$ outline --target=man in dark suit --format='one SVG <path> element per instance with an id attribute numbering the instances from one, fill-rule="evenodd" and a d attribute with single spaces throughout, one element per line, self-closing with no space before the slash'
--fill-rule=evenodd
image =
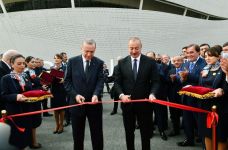
<path id="1" fill-rule="evenodd" d="M 118 62 L 118 66 L 115 74 L 116 76 L 114 85 L 116 92 L 119 96 L 119 97 L 123 102 L 121 106 L 123 113 L 123 120 L 125 131 L 126 138 L 127 150 L 135 150 L 134 141 L 134 135 L 136 120 L 139 126 L 141 135 L 142 146 L 142 150 L 150 150 L 150 139 L 152 132 L 152 111 L 150 103 L 145 102 L 139 103 L 131 103 L 131 101 L 148 98 L 151 100 L 154 100 L 159 86 L 159 76 L 157 68 L 155 61 L 142 54 L 141 55 L 141 50 L 142 46 L 141 41 L 138 37 L 133 37 L 129 39 L 128 48 L 130 55 L 122 59 Z"/>
<path id="2" fill-rule="evenodd" d="M 181 56 L 174 56 L 172 59 L 172 60 L 174 67 L 170 70 L 168 74 L 169 88 L 169 101 L 174 103 L 181 104 L 181 97 L 177 92 L 181 89 L 182 85 L 180 79 L 179 73 L 181 70 L 181 65 L 183 64 L 184 60 L 185 59 Z M 171 121 L 172 123 L 172 129 L 170 133 L 169 132 L 169 136 L 175 136 L 180 134 L 180 117 L 182 113 L 182 111 L 181 109 L 177 109 L 175 108 L 169 107 Z"/>
<path id="3" fill-rule="evenodd" d="M 10 61 L 11 57 L 19 53 L 17 52 L 19 51 L 13 50 L 9 50 L 7 51 L 3 54 L 2 59 L 0 62 L 0 80 L 1 82 L 1 78 L 5 75 L 10 73 L 11 71 Z M 1 110 L 5 109 L 4 103 L 2 102 L 1 97 L 0 97 L 0 113 L 1 111 Z M 0 96 L 1 96 L 1 88 L 0 90 Z M 1 113 L 0 116 L 1 118 Z"/>
<path id="4" fill-rule="evenodd" d="M 103 109 L 102 104 L 95 104 L 99 101 L 101 101 L 101 96 L 104 85 L 103 70 L 103 61 L 98 58 L 94 56 L 96 45 L 95 41 L 91 39 L 83 41 L 81 48 L 83 54 L 69 59 L 67 66 L 67 69 L 65 77 L 64 85 L 67 92 L 70 96 L 70 104 L 80 103 L 87 102 L 93 102 L 95 105 L 87 105 L 71 108 L 71 114 L 72 124 L 74 144 L 74 150 L 83 150 L 84 146 L 83 141 L 84 143 L 85 122 L 87 117 L 89 123 L 91 134 L 92 144 L 93 150 L 103 150 L 103 132 L 102 113 Z"/>
<path id="5" fill-rule="evenodd" d="M 198 85 L 200 74 L 206 63 L 204 59 L 200 57 L 200 48 L 199 46 L 195 44 L 192 44 L 188 46 L 186 52 L 188 60 L 188 61 L 183 64 L 182 69 L 185 71 L 180 72 L 180 78 L 183 86 L 188 85 Z M 180 146 L 193 146 L 194 144 L 194 140 L 195 136 L 194 133 L 198 131 L 194 129 L 198 128 L 197 127 L 198 121 L 198 117 L 197 113 L 189 111 L 183 111 L 183 120 L 184 130 L 186 137 L 187 138 L 182 141 L 177 143 L 179 147 Z M 184 96 L 183 99 L 183 104 L 186 105 L 194 107 L 198 107 L 197 99 L 188 96 Z"/>

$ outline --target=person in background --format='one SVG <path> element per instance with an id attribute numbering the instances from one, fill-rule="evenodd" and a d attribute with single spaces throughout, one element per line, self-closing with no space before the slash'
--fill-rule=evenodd
<path id="1" fill-rule="evenodd" d="M 2 100 L 4 100 L 6 108 L 7 114 L 10 115 L 23 113 L 30 112 L 31 110 L 31 106 L 30 104 L 25 102 L 28 98 L 21 93 L 32 90 L 32 84 L 28 78 L 28 76 L 24 73 L 25 65 L 25 59 L 22 55 L 18 54 L 11 57 L 11 65 L 13 70 L 8 74 L 2 77 L 1 82 L 1 92 Z M 15 146 L 19 149 L 22 150 L 28 146 L 31 142 L 31 129 L 32 131 L 31 123 L 32 125 L 30 116 L 26 116 L 22 117 L 14 117 L 13 119 L 14 123 L 10 121 L 6 121 L 11 127 L 11 134 L 9 142 L 10 144 Z M 25 128 L 25 132 L 21 132 L 16 128 L 15 124 L 20 127 Z"/>
<path id="2" fill-rule="evenodd" d="M 18 51 L 14 50 L 10 50 L 6 51 L 4 54 L 3 52 L 2 60 L 0 62 L 0 81 L 1 79 L 4 75 L 5 75 L 10 73 L 12 68 L 11 67 L 10 59 L 15 55 L 19 54 Z M 2 99 L 1 98 L 1 87 L 0 90 L 0 112 L 5 109 L 5 105 Z M 0 116 L 1 118 L 1 113 Z"/>
<path id="3" fill-rule="evenodd" d="M 109 82 L 109 71 L 106 64 L 103 64 L 103 69 L 104 79 L 106 87 L 108 93 L 110 93 L 110 89 L 109 84 L 110 80 Z"/>
<path id="4" fill-rule="evenodd" d="M 62 57 L 63 58 L 62 63 L 65 67 L 66 65 L 67 67 L 68 57 L 66 52 L 61 52 L 60 54 Z"/>
<path id="5" fill-rule="evenodd" d="M 68 62 L 67 68 L 64 85 L 67 92 L 70 96 L 70 104 L 80 104 L 84 102 L 91 102 L 95 105 L 83 105 L 79 107 L 75 107 L 71 108 L 71 114 L 73 135 L 74 145 L 74 150 L 84 150 L 84 141 L 85 129 L 86 117 L 88 120 L 89 125 L 92 144 L 92 150 L 103 150 L 103 115 L 103 107 L 101 103 L 96 103 L 101 101 L 101 97 L 104 85 L 103 66 L 104 62 L 98 58 L 94 56 L 96 48 L 96 42 L 92 39 L 87 39 L 83 41 L 81 47 L 82 55 L 80 55 L 70 58 Z"/>
<path id="6" fill-rule="evenodd" d="M 200 45 L 200 56 L 201 58 L 205 58 L 205 51 L 206 51 L 210 48 L 209 44 L 205 43 L 204 43 Z"/>
<path id="7" fill-rule="evenodd" d="M 64 127 L 66 127 L 71 124 L 71 118 L 70 115 L 71 117 L 69 109 L 65 109 L 65 122 Z M 62 63 L 64 67 L 67 67 L 68 57 L 67 58 L 67 53 L 65 52 L 61 52 L 60 54 L 62 57 L 63 58 Z M 66 101 L 67 105 L 69 105 L 70 97 L 68 94 L 66 97 Z"/>
<path id="8" fill-rule="evenodd" d="M 161 54 L 156 54 L 155 59 L 158 64 L 161 64 L 162 60 L 162 58 Z"/>
<path id="9" fill-rule="evenodd" d="M 35 62 L 35 58 L 31 56 L 27 56 L 25 60 L 27 68 L 23 71 L 25 72 L 32 83 L 33 90 L 34 89 L 40 89 L 47 90 L 47 86 L 43 85 L 43 87 L 40 83 L 40 80 L 38 76 L 36 76 L 35 71 L 36 70 L 34 70 L 36 66 Z M 37 128 L 41 125 L 42 119 L 41 114 L 35 114 L 37 115 L 32 115 L 30 116 L 31 120 L 32 134 L 31 138 L 32 137 L 30 145 L 30 148 L 37 149 L 42 147 L 40 143 L 37 142 L 36 133 L 36 128 Z M 40 101 L 38 102 L 31 103 L 31 110 L 33 111 L 37 111 L 41 110 L 41 103 Z"/>
<path id="10" fill-rule="evenodd" d="M 181 96 L 177 93 L 182 87 L 182 85 L 180 79 L 179 72 L 181 71 L 181 67 L 184 61 L 184 58 L 181 56 L 175 56 L 172 58 L 172 62 L 174 67 L 170 70 L 168 74 L 169 88 L 170 93 L 169 97 L 169 101 L 174 103 L 181 104 Z M 182 112 L 182 110 L 170 107 L 169 108 L 170 112 L 170 116 L 172 124 L 172 129 L 168 136 L 172 137 L 180 134 L 180 119 Z"/>
<path id="11" fill-rule="evenodd" d="M 36 66 L 34 70 L 35 70 L 36 76 L 39 76 L 43 71 L 47 71 L 47 69 L 43 67 L 44 64 L 42 59 L 38 58 L 35 58 L 35 64 Z M 48 105 L 48 99 L 44 100 L 43 100 L 41 104 L 42 104 L 43 111 L 44 110 L 48 109 L 47 103 Z M 48 117 L 53 116 L 53 115 L 47 112 L 44 112 L 43 115 L 43 117 Z"/>
<path id="12" fill-rule="evenodd" d="M 199 81 L 200 74 L 203 68 L 205 67 L 206 63 L 204 59 L 200 57 L 200 47 L 196 44 L 190 44 L 187 48 L 186 54 L 187 54 L 188 61 L 186 62 L 182 65 L 182 70 L 184 71 L 179 72 L 180 76 L 180 79 L 182 83 L 182 87 L 188 85 L 198 85 Z M 194 146 L 195 144 L 195 133 L 198 133 L 198 113 L 183 110 L 183 122 L 184 130 L 186 138 L 182 141 L 177 143 L 178 146 Z M 195 98 L 188 96 L 183 96 L 183 104 L 189 106 L 195 107 L 197 108 L 198 106 L 197 101 Z"/>
<path id="13" fill-rule="evenodd" d="M 53 108 L 65 106 L 67 105 L 66 100 L 66 95 L 67 95 L 65 91 L 63 83 L 64 81 L 64 79 L 58 80 L 60 79 L 54 78 L 54 80 L 52 84 L 51 85 L 51 93 L 53 94 L 53 98 L 51 98 L 51 107 Z M 56 125 L 54 132 L 53 130 L 53 134 L 57 134 L 55 133 L 61 134 L 64 130 L 63 122 L 64 120 L 65 110 L 63 109 L 59 110 L 55 110 L 54 112 L 54 116 Z M 65 72 L 66 68 L 63 66 L 62 61 L 62 56 L 59 54 L 55 54 L 54 59 L 54 66 L 53 66 L 49 69 L 56 69 L 56 70 Z"/>
<path id="14" fill-rule="evenodd" d="M 119 98 L 115 91 L 115 90 L 114 86 L 113 86 L 110 91 L 110 95 L 113 100 L 114 98 L 114 101 L 120 100 L 119 99 Z M 118 102 L 114 102 L 114 105 L 112 112 L 111 111 L 110 115 L 114 115 L 117 114 L 118 104 Z M 115 81 L 115 73 L 117 68 L 117 64 L 114 68 L 113 74 L 111 78 L 111 82 Z M 121 61 L 122 57 L 120 56 L 117 57 L 117 61 L 118 63 L 120 59 Z"/>
<path id="15" fill-rule="evenodd" d="M 186 52 L 187 48 L 187 46 L 185 46 L 182 48 L 182 52 L 180 56 L 182 56 L 184 59 L 184 63 L 188 61 Z"/>
<path id="16" fill-rule="evenodd" d="M 218 144 L 217 149 L 220 150 L 227 150 L 228 128 L 227 130 L 228 120 L 228 109 L 227 111 L 228 105 L 227 99 L 228 89 L 228 85 L 226 79 L 226 75 L 228 75 L 226 71 L 226 69 L 222 70 L 223 66 L 221 69 L 222 63 L 220 67 L 220 56 L 221 50 L 216 47 L 212 47 L 205 51 L 205 59 L 207 64 L 204 68 L 201 74 L 199 81 L 199 85 L 208 88 L 212 88 L 215 90 L 211 92 L 215 95 L 211 98 L 203 100 L 198 100 L 199 105 L 201 109 L 207 110 L 210 111 L 213 105 L 214 107 L 214 104 L 217 108 L 217 112 L 219 116 L 219 120 L 217 125 L 216 128 L 216 141 Z M 211 128 L 207 128 L 206 121 L 207 123 L 207 114 L 201 113 L 200 112 L 199 117 L 200 133 L 204 139 L 206 150 L 211 150 L 213 149 L 212 144 L 212 130 Z M 221 58 L 223 59 L 221 60 L 225 59 L 227 58 Z"/>

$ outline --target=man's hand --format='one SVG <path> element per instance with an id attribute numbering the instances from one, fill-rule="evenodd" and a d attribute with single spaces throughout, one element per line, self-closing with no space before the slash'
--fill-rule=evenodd
<path id="1" fill-rule="evenodd" d="M 131 101 L 130 96 L 131 95 L 121 95 L 120 98 L 123 102 L 127 102 Z"/>
<path id="2" fill-rule="evenodd" d="M 98 97 L 95 95 L 94 94 L 91 100 L 93 103 L 97 103 L 98 101 Z"/>
<path id="3" fill-rule="evenodd" d="M 76 97 L 75 98 L 77 103 L 82 103 L 86 100 L 85 99 L 82 95 L 76 95 Z"/>
<path id="4" fill-rule="evenodd" d="M 23 102 L 24 101 L 29 99 L 22 94 L 17 94 L 17 101 Z"/>
<path id="5" fill-rule="evenodd" d="M 149 95 L 149 100 L 152 101 L 156 99 L 156 97 L 152 94 Z"/>

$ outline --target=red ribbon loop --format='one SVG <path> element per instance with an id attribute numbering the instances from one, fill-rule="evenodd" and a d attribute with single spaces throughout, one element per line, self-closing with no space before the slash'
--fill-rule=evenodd
<path id="1" fill-rule="evenodd" d="M 215 125 L 216 126 L 218 122 L 219 117 L 217 113 L 215 112 L 211 112 L 207 114 L 207 128 L 212 128 L 212 125 Z"/>

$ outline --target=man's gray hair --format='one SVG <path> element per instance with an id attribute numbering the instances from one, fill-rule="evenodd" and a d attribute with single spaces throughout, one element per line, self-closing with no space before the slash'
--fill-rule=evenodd
<path id="1" fill-rule="evenodd" d="M 96 43 L 94 39 L 85 39 L 82 44 L 83 45 L 85 43 L 89 45 L 95 45 L 96 48 Z"/>
<path id="2" fill-rule="evenodd" d="M 139 41 L 142 48 L 142 43 L 139 37 L 130 37 L 128 41 Z"/>
<path id="3" fill-rule="evenodd" d="M 16 50 L 11 50 L 13 49 L 9 50 L 7 50 L 4 54 L 3 52 L 2 61 L 3 59 L 6 63 L 10 64 L 10 59 L 15 55 L 19 54 L 20 53 Z"/>

